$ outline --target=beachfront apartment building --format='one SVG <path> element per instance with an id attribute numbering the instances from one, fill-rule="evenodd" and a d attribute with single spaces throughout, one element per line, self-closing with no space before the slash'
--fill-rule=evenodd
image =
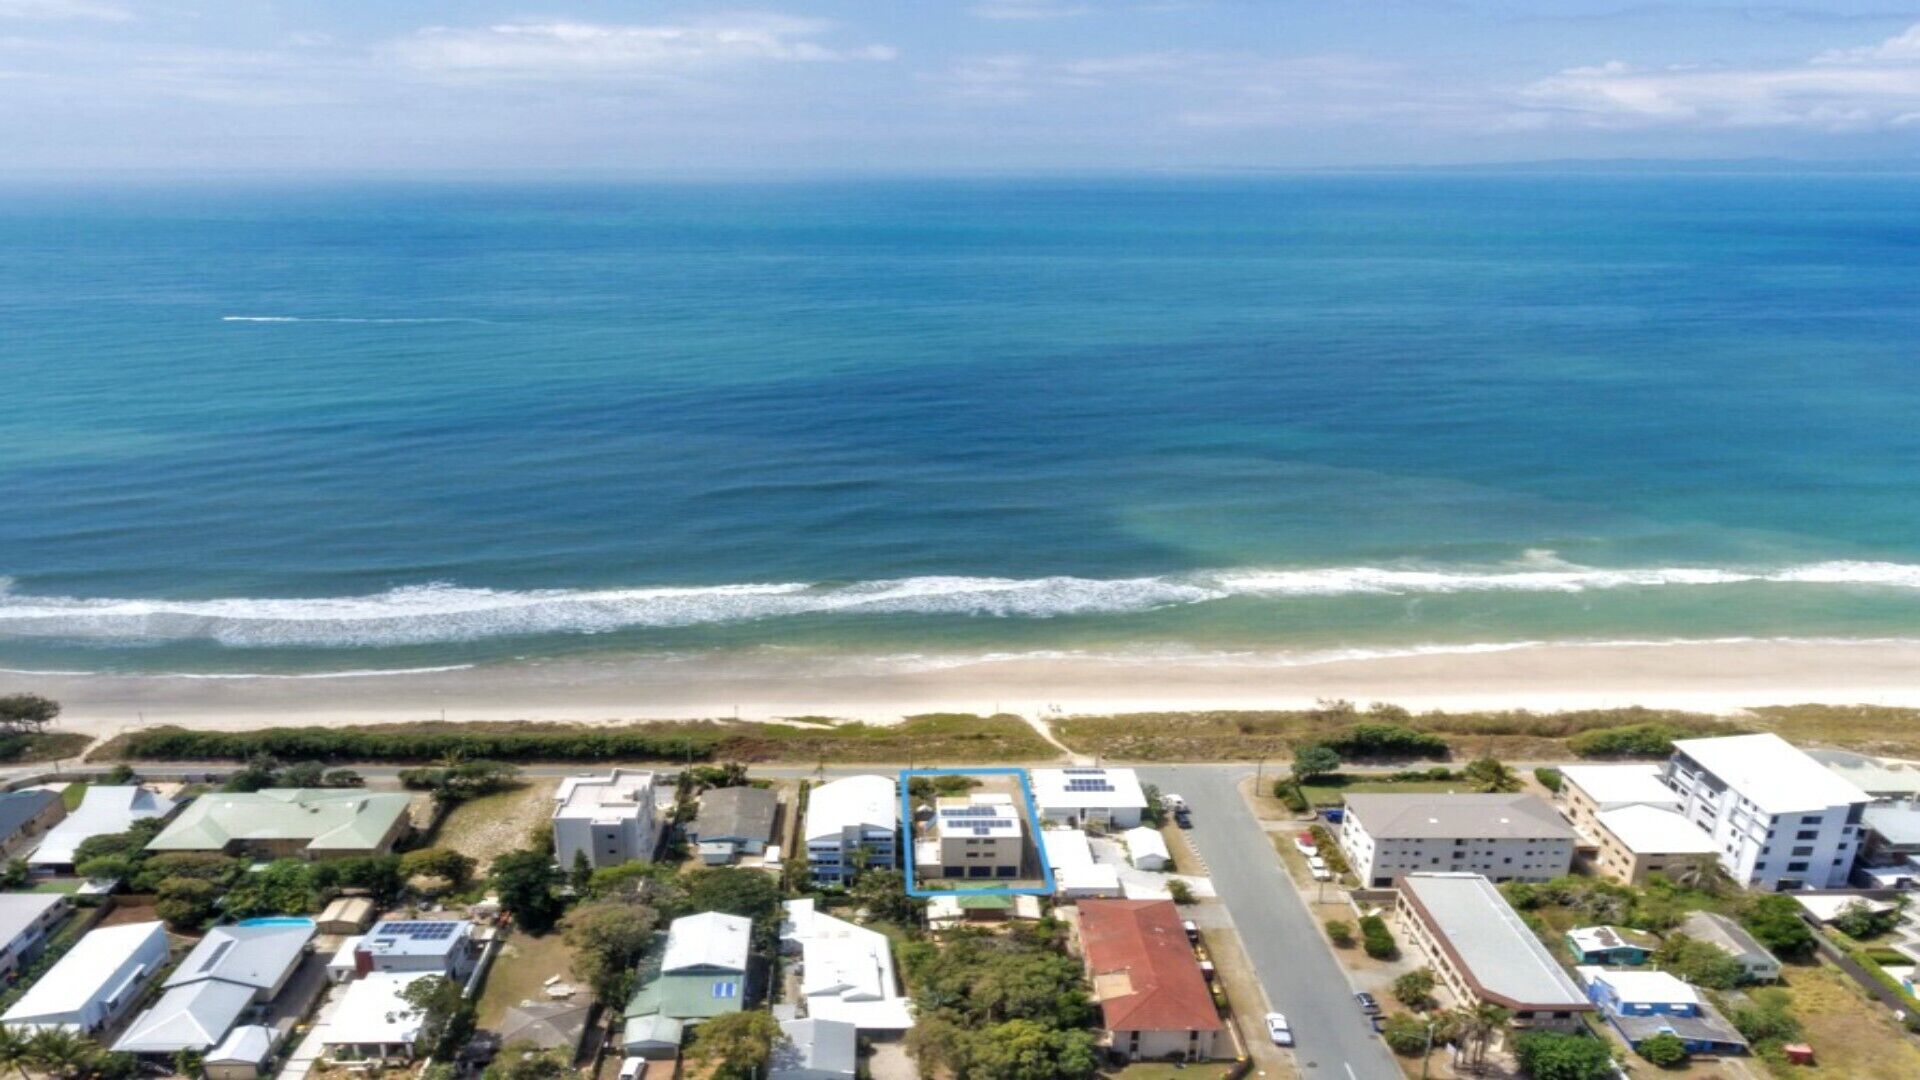
<path id="1" fill-rule="evenodd" d="M 1655 872 L 1676 880 L 1687 880 L 1711 868 L 1718 854 L 1714 840 L 1681 812 L 1682 798 L 1664 782 L 1662 766 L 1653 764 L 1571 765 L 1563 769 L 1560 798 L 1566 815 L 1591 846 L 1590 867 L 1597 874 L 1622 884 L 1641 885 Z"/>
<path id="2" fill-rule="evenodd" d="M 899 811 L 897 783 L 891 778 L 878 775 L 859 775 L 825 783 L 809 792 L 804 827 L 806 854 L 811 877 L 817 884 L 846 884 L 864 867 L 892 868 L 897 864 Z"/>
<path id="3" fill-rule="evenodd" d="M 555 807 L 551 818 L 556 856 L 562 868 L 571 868 L 582 855 L 590 867 L 597 869 L 653 860 L 659 842 L 662 825 L 656 804 L 655 773 L 615 768 L 608 776 L 573 776 L 562 781 L 555 795 Z"/>
<path id="4" fill-rule="evenodd" d="M 1513 1027 L 1571 1029 L 1581 1025 L 1580 1016 L 1596 1008 L 1487 877 L 1469 873 L 1413 873 L 1401 878 L 1395 909 L 1404 936 L 1426 955 L 1437 980 L 1466 1007 L 1487 1003 L 1511 1010 Z"/>
<path id="5" fill-rule="evenodd" d="M 1678 740 L 1663 773 L 1663 782 L 1680 797 L 1679 812 L 1712 838 L 1720 865 L 1741 885 L 1768 890 L 1845 887 L 1864 842 L 1863 815 L 1871 797 L 1776 735 L 1764 734 Z"/>
<path id="6" fill-rule="evenodd" d="M 1473 872 L 1497 881 L 1543 882 L 1569 873 L 1575 849 L 1576 833 L 1550 804 L 1532 794 L 1388 794 L 1355 794 L 1347 798 L 1339 838 L 1358 879 L 1369 888 L 1393 888 L 1406 874 Z"/>
<path id="7" fill-rule="evenodd" d="M 935 804 L 929 830 L 932 835 L 915 846 L 915 877 L 978 879 L 1018 879 L 1025 861 L 1026 843 L 1021 811 L 1016 807 L 1012 796 L 1005 793 L 974 793 L 965 797 L 940 798 Z"/>
<path id="8" fill-rule="evenodd" d="M 1093 767 L 1069 767 L 1057 769 L 1034 769 L 1029 772 L 1031 788 L 1039 817 L 1048 826 L 1116 831 L 1140 826 L 1147 804 L 1144 790 L 1134 770 Z"/>

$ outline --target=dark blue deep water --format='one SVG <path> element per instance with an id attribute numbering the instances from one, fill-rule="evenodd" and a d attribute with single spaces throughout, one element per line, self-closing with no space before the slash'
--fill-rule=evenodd
<path id="1" fill-rule="evenodd" d="M 1117 647 L 1359 649 L 1537 640 L 1920 636 L 1920 187 L 1906 177 L 1327 176 L 1259 179 L 1021 180 L 619 185 L 15 186 L 0 195 L 0 666 L 32 669 L 249 671 L 392 667 L 601 651 L 675 651 L 785 644 L 883 652 Z"/>

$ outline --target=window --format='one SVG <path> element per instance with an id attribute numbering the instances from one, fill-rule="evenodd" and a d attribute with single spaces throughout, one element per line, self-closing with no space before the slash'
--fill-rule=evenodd
<path id="1" fill-rule="evenodd" d="M 1799 831 L 1796 835 L 1796 840 L 1813 840 L 1817 838 L 1818 833 L 1818 829 L 1807 829 Z"/>
<path id="2" fill-rule="evenodd" d="M 1810 845 L 1804 846 L 1797 846 L 1792 849 L 1791 856 L 1800 857 L 1810 856 L 1813 852 L 1814 848 Z"/>
<path id="3" fill-rule="evenodd" d="M 1803 860 L 1798 862 L 1790 862 L 1787 867 L 1789 873 L 1805 872 L 1808 867 L 1808 863 Z"/>

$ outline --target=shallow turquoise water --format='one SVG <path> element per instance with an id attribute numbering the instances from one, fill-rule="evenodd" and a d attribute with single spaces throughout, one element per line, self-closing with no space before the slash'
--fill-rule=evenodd
<path id="1" fill-rule="evenodd" d="M 1078 649 L 1378 649 L 1534 640 L 1920 636 L 1920 186 L 1892 177 L 1409 176 L 594 186 L 13 187 L 0 202 L 0 357 L 8 405 L 1 417 L 0 666 L 27 669 L 282 672 L 406 667 L 567 654 L 801 645 L 884 655 Z"/>

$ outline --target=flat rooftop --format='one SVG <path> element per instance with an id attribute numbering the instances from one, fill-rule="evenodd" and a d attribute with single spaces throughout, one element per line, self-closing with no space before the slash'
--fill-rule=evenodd
<path id="1" fill-rule="evenodd" d="M 1468 838 L 1505 839 L 1575 839 L 1575 832 L 1552 806 L 1533 794 L 1463 793 L 1459 794 L 1367 793 L 1348 795 L 1345 806 L 1373 838 L 1383 839 Z"/>
<path id="2" fill-rule="evenodd" d="M 1563 780 L 1576 786 L 1602 808 L 1639 803 L 1678 806 L 1683 800 L 1661 780 L 1662 770 L 1658 764 L 1576 765 L 1562 767 Z"/>
<path id="3" fill-rule="evenodd" d="M 1769 814 L 1818 811 L 1841 805 L 1871 801 L 1866 792 L 1838 776 L 1804 752 L 1772 733 L 1675 741 L 1674 748 Z"/>

